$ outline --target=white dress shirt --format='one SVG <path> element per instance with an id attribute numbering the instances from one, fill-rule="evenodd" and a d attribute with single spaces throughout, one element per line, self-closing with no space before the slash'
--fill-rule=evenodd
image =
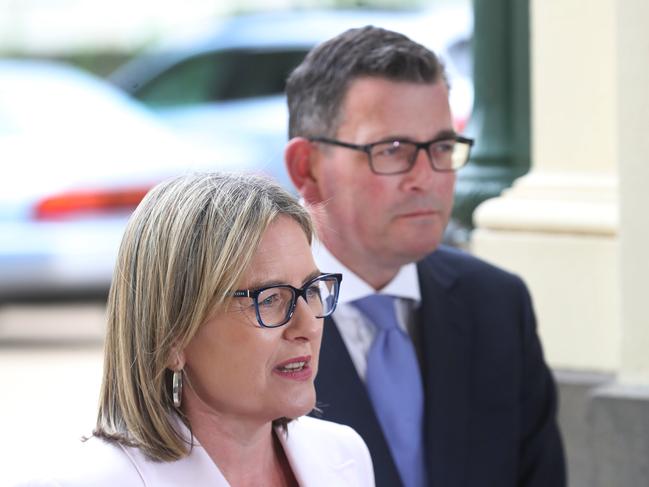
<path id="1" fill-rule="evenodd" d="M 396 276 L 383 288 L 377 291 L 342 263 L 319 241 L 314 241 L 312 248 L 316 263 L 321 272 L 343 274 L 338 303 L 336 310 L 333 317 L 360 378 L 365 381 L 367 365 L 367 355 L 376 334 L 376 328 L 358 309 L 351 304 L 352 301 L 374 294 L 384 294 L 397 297 L 395 301 L 396 313 L 400 326 L 408 332 L 412 331 L 414 310 L 420 305 L 421 297 L 416 265 L 412 263 L 402 266 Z"/>

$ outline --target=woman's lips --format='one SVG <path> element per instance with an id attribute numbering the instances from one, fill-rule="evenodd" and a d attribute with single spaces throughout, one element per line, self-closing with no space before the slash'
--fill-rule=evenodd
<path id="1" fill-rule="evenodd" d="M 304 381 L 308 380 L 312 377 L 313 371 L 309 364 L 311 359 L 311 356 L 302 356 L 290 359 L 279 364 L 273 369 L 273 373 L 283 378 L 299 381 Z"/>

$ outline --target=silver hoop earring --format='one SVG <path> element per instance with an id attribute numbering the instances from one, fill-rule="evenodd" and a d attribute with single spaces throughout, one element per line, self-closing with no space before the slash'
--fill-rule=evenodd
<path id="1" fill-rule="evenodd" d="M 173 371 L 172 384 L 172 396 L 174 407 L 180 408 L 182 400 L 182 392 L 183 382 L 182 369 Z"/>

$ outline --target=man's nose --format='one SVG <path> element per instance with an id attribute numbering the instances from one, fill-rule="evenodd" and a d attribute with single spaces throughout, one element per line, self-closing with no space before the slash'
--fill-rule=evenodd
<path id="1" fill-rule="evenodd" d="M 428 189 L 435 178 L 435 172 L 433 168 L 431 157 L 428 150 L 421 146 L 416 148 L 415 159 L 412 168 L 407 174 L 407 181 L 413 185 L 424 189 Z"/>

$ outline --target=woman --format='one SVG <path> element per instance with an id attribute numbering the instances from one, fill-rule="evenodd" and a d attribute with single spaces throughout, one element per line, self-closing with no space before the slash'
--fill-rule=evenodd
<path id="1" fill-rule="evenodd" d="M 80 453 L 57 478 L 54 485 L 141 486 L 316 486 L 373 485 L 372 465 L 367 448 L 360 437 L 348 427 L 303 416 L 315 408 L 314 378 L 317 372 L 323 319 L 334 311 L 341 275 L 322 274 L 316 267 L 310 249 L 313 230 L 307 213 L 288 193 L 270 181 L 250 176 L 203 174 L 177 178 L 153 188 L 133 214 L 123 237 L 109 297 L 104 372 L 97 425 L 92 437 L 81 446 Z"/>

